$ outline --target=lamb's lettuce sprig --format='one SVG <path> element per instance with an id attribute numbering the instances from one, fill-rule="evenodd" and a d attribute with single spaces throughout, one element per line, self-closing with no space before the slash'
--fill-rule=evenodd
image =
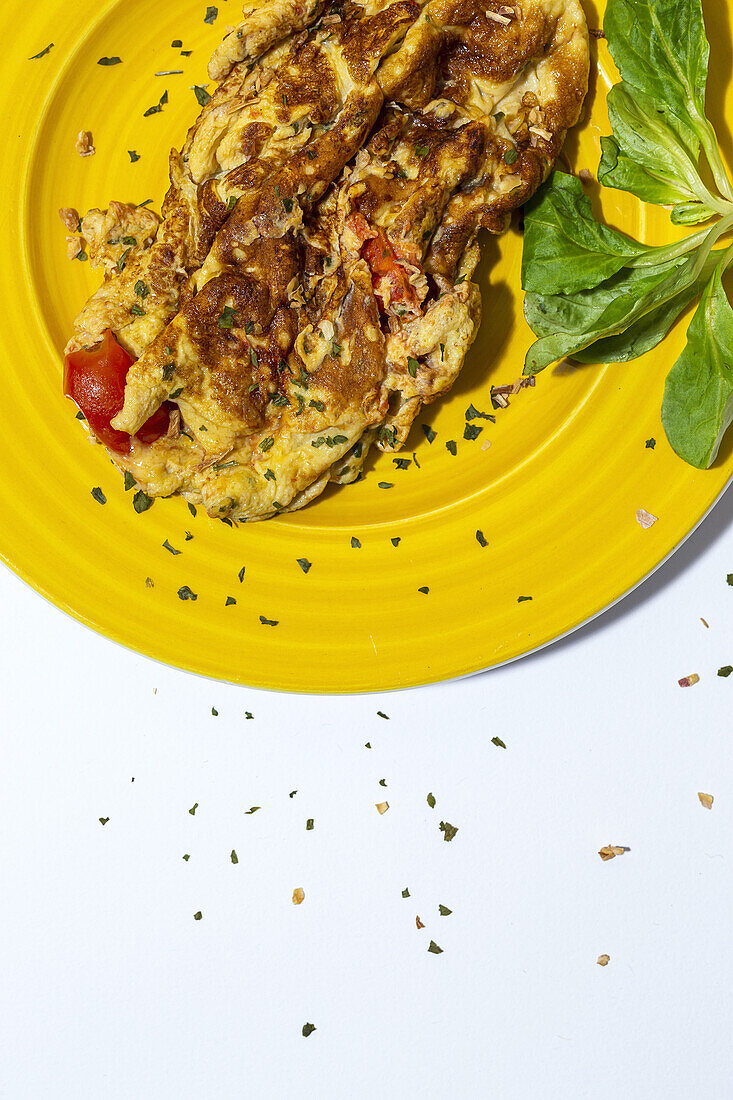
<path id="1" fill-rule="evenodd" d="M 610 49 L 623 80 L 609 92 L 608 109 L 614 136 L 603 138 L 599 180 L 605 185 L 630 192 L 645 201 L 670 207 L 672 222 L 689 225 L 715 220 L 713 224 L 672 245 L 650 247 L 597 221 L 579 180 L 556 171 L 526 208 L 522 275 L 525 291 L 525 317 L 538 338 L 527 354 L 524 374 L 535 374 L 565 356 L 581 362 L 623 361 L 635 358 L 660 343 L 682 311 L 702 294 L 702 300 L 690 326 L 687 347 L 668 376 L 662 414 L 666 434 L 677 454 L 702 469 L 714 461 L 723 433 L 733 418 L 733 316 L 721 280 L 733 260 L 733 247 L 715 248 L 733 228 L 733 188 L 723 163 L 715 133 L 704 111 L 709 49 L 699 0 L 608 0 L 604 26 Z M 712 185 L 704 183 L 699 166 L 704 154 Z"/>

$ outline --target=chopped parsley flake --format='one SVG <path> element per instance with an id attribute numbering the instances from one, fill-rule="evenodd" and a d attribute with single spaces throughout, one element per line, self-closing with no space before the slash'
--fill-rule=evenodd
<path id="1" fill-rule="evenodd" d="M 273 627 L 279 625 L 279 621 L 269 619 L 264 616 L 260 615 L 259 619 L 262 625 L 265 625 Z"/>
<path id="2" fill-rule="evenodd" d="M 379 482 L 377 486 L 381 489 L 391 489 L 393 486 L 394 488 L 393 483 L 385 482 Z"/>
<path id="3" fill-rule="evenodd" d="M 482 426 L 469 423 L 465 424 L 463 438 L 470 441 L 474 440 L 484 431 Z"/>
<path id="4" fill-rule="evenodd" d="M 210 100 L 211 96 L 204 86 L 194 85 L 192 88 L 198 103 L 202 107 L 206 106 Z"/>
<path id="5" fill-rule="evenodd" d="M 177 593 L 180 600 L 185 601 L 189 600 L 194 601 L 198 600 L 198 595 L 191 590 L 189 586 L 182 586 Z"/>
<path id="6" fill-rule="evenodd" d="M 390 541 L 394 547 L 397 547 L 400 543 L 402 538 L 398 537 L 392 537 Z"/>
<path id="7" fill-rule="evenodd" d="M 451 455 L 456 456 L 457 452 L 457 446 L 456 441 L 453 440 L 446 442 L 445 446 Z"/>
<path id="8" fill-rule="evenodd" d="M 218 326 L 222 329 L 230 329 L 234 326 L 237 310 L 235 307 L 225 306 L 221 314 L 218 319 Z"/>
<path id="9" fill-rule="evenodd" d="M 377 711 L 377 715 L 383 719 L 385 720 L 389 720 L 389 716 L 385 714 L 385 713 L 381 711 Z"/>
<path id="10" fill-rule="evenodd" d="M 418 591 L 423 594 L 429 594 L 429 587 L 427 586 L 422 586 L 418 588 Z"/>
<path id="11" fill-rule="evenodd" d="M 238 864 L 238 857 L 236 852 L 233 848 L 230 854 L 230 857 L 232 864 Z"/>
<path id="12" fill-rule="evenodd" d="M 482 531 L 480 529 L 476 531 L 476 539 L 481 547 L 485 547 L 488 545 L 488 541 L 485 537 Z"/>
<path id="13" fill-rule="evenodd" d="M 261 807 L 259 806 L 252 806 L 249 810 L 245 811 L 245 814 L 250 815 L 251 815 L 258 811 Z"/>
<path id="14" fill-rule="evenodd" d="M 420 364 L 416 358 L 408 357 L 407 363 L 408 367 L 408 372 L 411 377 L 415 378 Z"/>
<path id="15" fill-rule="evenodd" d="M 94 487 L 91 491 L 92 497 L 101 505 L 106 504 L 106 497 L 100 487 Z"/>
<path id="16" fill-rule="evenodd" d="M 436 801 L 434 795 L 430 791 L 427 796 L 426 800 L 428 804 L 431 809 L 435 807 Z"/>
<path id="17" fill-rule="evenodd" d="M 504 164 L 509 165 L 515 163 L 518 157 L 518 153 L 516 148 L 512 148 L 507 150 L 504 154 Z"/>
<path id="18" fill-rule="evenodd" d="M 121 58 L 118 56 L 114 56 L 110 57 L 104 56 L 99 59 L 97 63 L 100 66 L 112 66 L 117 65 L 121 63 Z"/>
<path id="19" fill-rule="evenodd" d="M 534 598 L 531 596 L 519 596 L 517 600 L 518 603 L 530 601 Z"/>
<path id="20" fill-rule="evenodd" d="M 196 517 L 197 513 L 196 507 L 191 502 L 187 502 L 187 505 L 189 510 L 191 514 L 194 518 Z"/>
<path id="21" fill-rule="evenodd" d="M 421 424 L 422 429 L 428 442 L 428 443 L 432 443 L 436 437 L 436 432 L 429 425 L 425 424 Z"/>
<path id="22" fill-rule="evenodd" d="M 470 404 L 465 414 L 465 419 L 470 421 L 471 420 L 479 418 L 488 420 L 495 424 L 496 419 L 493 415 L 481 411 L 475 408 L 474 404 Z"/>
<path id="23" fill-rule="evenodd" d="M 402 898 L 408 898 L 410 897 L 410 893 L 408 888 L 406 888 L 402 890 L 402 895 L 401 893 Z"/>
<path id="24" fill-rule="evenodd" d="M 202 913 L 201 911 L 197 911 L 194 915 L 194 920 L 200 921 L 202 918 Z"/>
<path id="25" fill-rule="evenodd" d="M 196 809 L 197 809 L 199 804 L 195 803 L 188 811 L 190 815 L 195 816 Z"/>
<path id="26" fill-rule="evenodd" d="M 439 903 L 439 912 L 441 916 L 451 915 L 452 910 L 445 906 Z"/>
<path id="27" fill-rule="evenodd" d="M 98 819 L 103 826 L 109 821 L 109 817 L 101 817 Z"/>
<path id="28" fill-rule="evenodd" d="M 212 707 L 211 712 L 212 716 L 218 717 L 219 715 L 218 709 L 217 711 L 216 708 Z"/>
<path id="29" fill-rule="evenodd" d="M 53 47 L 55 43 L 51 43 L 43 49 L 37 54 L 32 56 L 29 60 L 34 60 L 39 59 L 47 55 Z"/>
<path id="30" fill-rule="evenodd" d="M 726 677 L 730 676 L 733 671 L 733 666 L 729 665 L 727 666 L 723 666 L 718 669 L 717 675 L 720 677 Z"/>
<path id="31" fill-rule="evenodd" d="M 432 939 L 429 946 L 428 951 L 435 954 L 443 953 L 443 949 L 438 946 Z"/>
<path id="32" fill-rule="evenodd" d="M 176 549 L 171 545 L 167 539 L 166 539 L 162 545 L 167 550 L 174 556 L 179 556 L 182 552 Z"/>
<path id="33" fill-rule="evenodd" d="M 303 1026 L 302 1031 L 302 1036 L 306 1037 L 310 1036 L 316 1029 L 315 1025 L 307 1021 Z"/>
<path id="34" fill-rule="evenodd" d="M 361 543 L 358 538 L 352 536 L 351 541 L 351 548 L 361 548 Z M 733 583 L 732 581 L 728 583 Z"/>
<path id="35" fill-rule="evenodd" d="M 207 8 L 204 20 L 205 23 L 210 25 L 214 23 L 218 15 L 218 10 L 216 6 L 211 6 Z"/>
<path id="36" fill-rule="evenodd" d="M 141 156 L 134 150 L 128 150 L 128 154 L 130 158 L 131 163 L 135 163 L 141 159 Z"/>
<path id="37" fill-rule="evenodd" d="M 304 573 L 307 574 L 313 564 L 305 558 L 299 558 L 301 559 L 296 559 L 298 564 Z"/>
<path id="38" fill-rule="evenodd" d="M 242 567 L 238 573 L 238 577 L 240 584 L 243 583 L 244 578 L 245 574 L 246 568 L 247 567 L 243 566 Z"/>
<path id="39" fill-rule="evenodd" d="M 307 819 L 306 826 L 306 831 L 310 831 L 313 830 L 314 826 L 314 819 L 310 818 L 311 819 Z"/>
<path id="40" fill-rule="evenodd" d="M 444 835 L 443 838 L 445 842 L 449 842 L 453 840 L 458 830 L 458 828 L 447 822 L 440 821 L 439 828 Z"/>
<path id="41" fill-rule="evenodd" d="M 267 452 L 274 444 L 274 437 L 268 437 L 260 442 L 259 447 L 260 452 Z"/>
<path id="42" fill-rule="evenodd" d="M 493 736 L 491 740 L 494 745 L 501 748 L 506 749 L 506 746 L 502 739 L 497 736 Z"/>
<path id="43" fill-rule="evenodd" d="M 139 514 L 144 512 L 150 508 L 154 502 L 153 498 L 149 497 L 143 490 L 138 490 L 133 497 L 133 504 L 135 511 Z"/>
<path id="44" fill-rule="evenodd" d="M 124 487 L 125 491 L 128 491 L 135 486 L 136 482 L 134 477 L 131 472 L 126 470 L 124 473 Z"/>
<path id="45" fill-rule="evenodd" d="M 235 597 L 231 596 L 226 596 L 225 606 L 229 606 L 236 605 L 237 601 Z"/>

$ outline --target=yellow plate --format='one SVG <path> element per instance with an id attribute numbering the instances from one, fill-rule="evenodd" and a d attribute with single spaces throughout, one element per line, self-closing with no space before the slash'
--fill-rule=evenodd
<path id="1" fill-rule="evenodd" d="M 58 207 L 106 206 L 111 198 L 159 203 L 165 190 L 167 149 L 180 144 L 198 109 L 192 86 L 207 83 L 206 61 L 236 3 L 221 8 L 214 26 L 204 23 L 205 4 L 188 0 L 47 1 L 37 5 L 4 0 L 0 21 L 5 43 L 0 108 L 8 130 L 0 171 L 4 209 L 0 230 L 2 309 L 0 336 L 0 552 L 10 567 L 56 605 L 110 638 L 173 665 L 215 677 L 266 688 L 324 692 L 385 690 L 464 675 L 518 657 L 571 630 L 623 595 L 661 562 L 698 522 L 723 490 L 733 469 L 730 441 L 712 470 L 700 473 L 684 465 L 668 448 L 659 418 L 664 377 L 683 345 L 685 324 L 640 362 L 545 373 L 492 422 L 475 420 L 484 429 L 474 442 L 462 438 L 468 404 L 490 411 L 489 386 L 517 378 L 531 335 L 522 317 L 519 234 L 486 241 L 481 276 L 485 312 L 480 336 L 452 393 L 421 416 L 404 453 L 412 463 L 403 471 L 386 454 L 373 461 L 363 482 L 327 493 L 301 513 L 238 529 L 190 515 L 183 500 L 160 501 L 140 516 L 102 448 L 88 445 L 61 388 L 61 354 L 73 317 L 97 281 L 86 265 L 67 261 Z M 604 95 L 615 75 L 605 44 L 599 43 L 587 121 L 567 144 L 572 164 L 596 170 L 601 132 L 608 132 Z M 654 242 L 672 238 L 666 213 L 609 190 L 602 196 L 607 220 Z M 727 53 L 714 44 L 730 37 L 725 7 L 707 4 L 716 123 L 724 117 L 723 87 L 733 116 Z M 76 134 L 91 129 L 97 155 L 83 160 L 74 152 Z M 635 521 L 639 507 L 659 517 L 648 531 Z M 169 98 L 161 112 L 142 117 L 166 90 Z M 186 584 L 198 597 L 183 603 L 176 593 Z M 194 53 L 187 59 L 170 44 L 178 38 Z M 103 507 L 90 494 L 96 485 L 107 495 Z M 115 56 L 123 63 L 100 67 L 98 58 Z M 53 41 L 53 48 L 38 60 L 27 60 Z M 162 546 L 165 539 L 181 553 L 175 557 Z M 436 432 L 430 444 L 420 424 Z M 184 75 L 154 75 L 181 68 Z"/>

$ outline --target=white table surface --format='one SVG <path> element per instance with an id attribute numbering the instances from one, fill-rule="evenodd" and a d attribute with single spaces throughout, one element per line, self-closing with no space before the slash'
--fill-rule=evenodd
<path id="1" fill-rule="evenodd" d="M 731 1095 L 731 887 L 733 680 L 716 676 L 733 659 L 733 491 L 729 493 L 675 557 L 625 601 L 575 635 L 522 662 L 467 680 L 393 694 L 340 698 L 287 696 L 221 685 L 162 667 L 98 637 L 51 607 L 1 569 L 3 758 L 0 770 L 0 1005 L 0 1096 L 9 1098 L 328 1097 L 665 1098 Z M 608 863 L 596 853 L 607 843 L 631 849 Z M 460 827 L 449 844 L 438 829 L 442 819 Z M 711 812 L 700 806 L 698 790 L 716 796 Z M 702 679 L 686 690 L 676 682 L 692 672 Z M 306 890 L 303 905 L 291 904 L 294 887 Z M 444 953 L 428 953 L 431 937 Z"/>

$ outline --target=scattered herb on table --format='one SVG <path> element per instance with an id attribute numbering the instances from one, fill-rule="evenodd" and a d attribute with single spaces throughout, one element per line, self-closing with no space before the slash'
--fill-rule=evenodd
<path id="1" fill-rule="evenodd" d="M 219 716 L 219 712 L 216 708 L 212 707 L 211 712 L 212 716 L 218 717 Z"/>
<path id="2" fill-rule="evenodd" d="M 259 806 L 253 806 L 248 810 L 244 812 L 249 815 L 253 814 L 258 811 L 261 807 Z"/>
<path id="3" fill-rule="evenodd" d="M 307 1021 L 303 1026 L 302 1031 L 302 1036 L 306 1037 L 310 1036 L 316 1029 L 315 1025 Z"/>
<path id="4" fill-rule="evenodd" d="M 182 552 L 176 549 L 171 545 L 167 539 L 166 539 L 162 545 L 167 550 L 174 556 L 179 556 Z"/>
<path id="5" fill-rule="evenodd" d="M 148 510 L 153 504 L 153 498 L 149 497 L 143 490 L 139 490 L 134 494 L 133 501 L 133 505 L 136 513 L 140 514 Z"/>
<path id="6" fill-rule="evenodd" d="M 704 112 L 709 51 L 700 0 L 608 0 L 603 27 L 622 79 L 608 94 L 608 112 L 614 136 L 601 138 L 602 154 L 598 175 L 602 185 L 629 192 L 646 202 L 669 207 L 673 224 L 689 226 L 714 220 L 713 224 L 669 245 L 650 247 L 597 221 L 579 180 L 556 171 L 526 207 L 522 279 L 525 292 L 524 315 L 538 338 L 527 353 L 524 374 L 533 375 L 567 356 L 582 363 L 621 362 L 634 359 L 657 345 L 689 304 L 701 299 L 689 326 L 686 346 L 667 376 L 662 406 L 662 422 L 671 447 L 688 463 L 702 470 L 715 460 L 723 435 L 733 419 L 733 313 L 722 285 L 722 276 L 733 262 L 733 243 L 716 250 L 715 245 L 733 226 L 733 185 L 726 171 L 713 127 Z"/>
<path id="7" fill-rule="evenodd" d="M 443 949 L 436 944 L 432 939 L 427 950 L 431 953 L 438 954 L 443 953 Z"/>
<path id="8" fill-rule="evenodd" d="M 502 739 L 497 736 L 491 737 L 491 742 L 496 746 L 501 748 L 506 749 L 506 746 Z"/>
<path id="9" fill-rule="evenodd" d="M 446 916 L 452 914 L 452 910 L 441 904 L 439 904 L 439 912 L 441 916 Z"/>
<path id="10" fill-rule="evenodd" d="M 178 589 L 178 596 L 180 600 L 185 601 L 189 600 L 194 601 L 198 600 L 198 595 L 192 591 L 190 587 L 185 585 Z"/>
<path id="11" fill-rule="evenodd" d="M 259 618 L 261 624 L 266 626 L 275 627 L 279 625 L 279 621 L 269 619 L 262 615 L 260 615 Z"/>
<path id="12" fill-rule="evenodd" d="M 106 504 L 106 497 L 101 488 L 99 487 L 94 487 L 91 491 L 92 497 L 101 505 Z"/>
<path id="13" fill-rule="evenodd" d="M 297 563 L 305 574 L 307 574 L 312 566 L 312 564 L 307 558 L 301 558 L 297 559 Z"/>
<path id="14" fill-rule="evenodd" d="M 311 819 L 307 819 L 306 826 L 306 831 L 312 831 L 314 828 L 314 819 L 310 818 Z"/>
<path id="15" fill-rule="evenodd" d="M 190 815 L 194 816 L 198 807 L 199 803 L 195 803 L 188 811 Z"/>
<path id="16" fill-rule="evenodd" d="M 198 103 L 201 107 L 205 107 L 211 99 L 211 96 L 204 86 L 193 85 L 193 90 Z"/>
<path id="17" fill-rule="evenodd" d="M 235 597 L 230 595 L 226 597 L 225 606 L 231 606 L 236 605 L 237 601 Z"/>
<path id="18" fill-rule="evenodd" d="M 100 823 L 104 826 L 109 821 L 109 817 L 100 817 L 99 819 Z"/>
<path id="19" fill-rule="evenodd" d="M 403 899 L 408 898 L 410 897 L 410 893 L 408 888 L 404 888 L 402 891 L 401 895 Z"/>
<path id="20" fill-rule="evenodd" d="M 729 676 L 733 673 L 733 665 L 722 666 L 722 667 L 718 669 L 717 676 L 725 678 Z"/>
<path id="21" fill-rule="evenodd" d="M 436 804 L 436 800 L 432 792 L 429 792 L 427 796 L 426 800 L 430 808 L 434 808 Z"/>
<path id="22" fill-rule="evenodd" d="M 238 864 L 238 857 L 236 851 L 232 848 L 230 855 L 231 863 L 234 864 Z"/>
<path id="23" fill-rule="evenodd" d="M 439 828 L 444 835 L 443 836 L 444 841 L 448 842 L 452 841 L 457 833 L 458 828 L 447 822 L 440 821 Z"/>
<path id="24" fill-rule="evenodd" d="M 201 911 L 197 911 L 194 915 L 194 920 L 200 921 L 202 918 L 202 913 Z"/>
<path id="25" fill-rule="evenodd" d="M 206 8 L 206 13 L 204 17 L 204 22 L 207 24 L 213 24 L 217 18 L 218 14 L 218 9 L 214 6 L 210 6 Z"/>
<path id="26" fill-rule="evenodd" d="M 383 712 L 378 710 L 377 713 L 378 716 L 385 720 L 390 720 L 388 715 L 387 714 Z"/>

